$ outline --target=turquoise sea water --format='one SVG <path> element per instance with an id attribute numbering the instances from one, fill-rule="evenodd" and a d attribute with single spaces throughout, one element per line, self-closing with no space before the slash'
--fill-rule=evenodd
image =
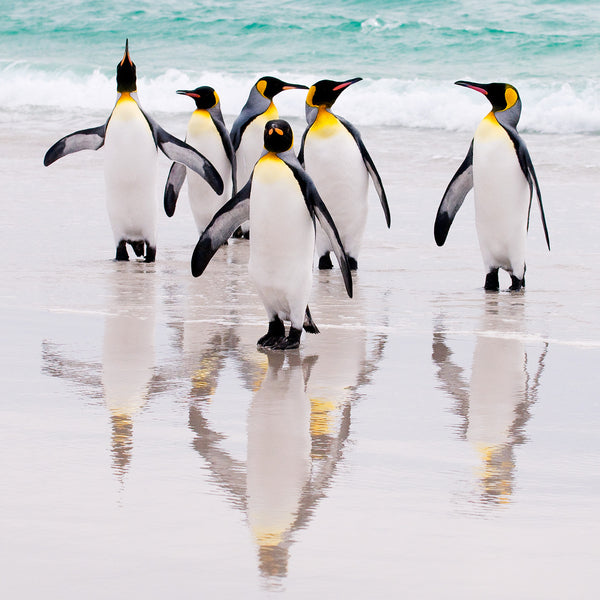
<path id="1" fill-rule="evenodd" d="M 262 74 L 276 74 L 309 85 L 318 79 L 362 76 L 365 81 L 353 89 L 353 100 L 347 103 L 345 114 L 359 123 L 457 129 L 463 128 L 464 118 L 456 112 L 472 108 L 480 116 L 481 100 L 452 86 L 453 80 L 509 81 L 519 88 L 524 102 L 522 128 L 542 132 L 567 132 L 596 133 L 600 131 L 599 81 L 600 31 L 600 4 L 578 0 L 523 0 L 482 3 L 478 0 L 446 1 L 331 1 L 275 2 L 190 0 L 122 3 L 111 0 L 80 2 L 31 0 L 18 3 L 0 0 L 0 110 L 21 110 L 23 106 L 110 108 L 114 99 L 114 72 L 127 36 L 140 80 L 140 93 L 146 106 L 154 110 L 188 111 L 188 104 L 172 92 L 180 86 L 210 84 L 220 93 L 225 114 L 237 114 L 251 85 Z"/>

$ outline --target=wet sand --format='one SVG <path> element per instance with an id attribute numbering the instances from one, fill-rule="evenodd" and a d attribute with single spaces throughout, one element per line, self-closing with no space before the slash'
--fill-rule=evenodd
<path id="1" fill-rule="evenodd" d="M 386 186 L 392 211 L 390 232 L 372 189 L 369 221 L 352 300 L 345 297 L 339 270 L 315 274 L 311 310 L 322 334 L 304 337 L 299 352 L 259 352 L 254 344 L 266 329 L 264 310 L 247 277 L 248 243 L 239 240 L 218 252 L 201 279 L 192 278 L 188 265 L 197 236 L 185 194 L 173 219 L 160 216 L 157 262 L 117 264 L 103 198 L 102 152 L 80 152 L 48 168 L 41 167 L 44 149 L 68 131 L 102 122 L 104 115 L 92 114 L 27 123 L 0 123 L 0 145 L 11 150 L 0 159 L 5 208 L 1 214 L 3 288 L 0 297 L 3 338 L 2 383 L 2 582 L 7 598 L 162 598 L 175 592 L 178 598 L 346 597 L 594 598 L 599 555 L 600 429 L 597 364 L 600 357 L 600 228 L 597 177 L 600 154 L 594 137 L 526 135 L 542 189 L 553 248 L 547 253 L 536 207 L 532 211 L 525 293 L 485 293 L 470 196 L 459 214 L 444 248 L 434 246 L 433 221 L 442 192 L 466 152 L 471 137 L 466 133 L 378 128 L 362 130 Z M 174 134 L 183 131 L 185 118 L 177 115 L 156 115 Z M 157 202 L 170 164 L 162 157 Z"/>

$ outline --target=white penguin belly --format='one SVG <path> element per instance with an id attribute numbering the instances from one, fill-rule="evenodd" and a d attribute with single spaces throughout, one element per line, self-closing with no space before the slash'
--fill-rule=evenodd
<path id="1" fill-rule="evenodd" d="M 336 119 L 334 124 L 317 127 L 313 126 L 307 135 L 305 142 L 304 157 L 306 170 L 313 180 L 336 225 L 346 252 L 354 258 L 358 258 L 367 217 L 368 175 L 359 148 L 351 135 Z M 317 236 L 317 251 L 320 256 L 331 249 L 330 241 L 319 226 Z"/>
<path id="2" fill-rule="evenodd" d="M 220 174 L 224 184 L 224 190 L 222 195 L 218 195 L 202 177 L 189 169 L 187 171 L 189 201 L 198 231 L 202 233 L 214 215 L 231 196 L 231 165 L 227 157 L 220 135 L 207 111 L 195 111 L 189 121 L 186 140 L 188 144 L 195 148 L 209 160 Z"/>
<path id="3" fill-rule="evenodd" d="M 247 182 L 251 175 L 254 167 L 261 155 L 264 147 L 264 130 L 266 123 L 270 120 L 278 118 L 278 112 L 272 103 L 268 110 L 256 117 L 246 128 L 243 133 L 240 144 L 236 152 L 237 174 L 237 183 L 239 188 L 243 187 Z"/>
<path id="4" fill-rule="evenodd" d="M 483 260 L 488 269 L 500 267 L 513 273 L 517 277 L 522 278 L 525 261 L 527 222 L 529 207 L 529 186 L 521 169 L 513 143 L 506 132 L 497 124 L 485 118 L 476 131 L 473 152 L 473 174 L 476 226 Z"/>
<path id="5" fill-rule="evenodd" d="M 254 173 L 250 202 L 250 244 L 249 273 L 261 298 L 270 319 L 277 315 L 283 320 L 290 320 L 295 328 L 301 328 L 311 289 L 315 235 L 313 222 L 306 206 L 302 192 L 290 169 L 279 158 L 268 155 L 257 164 Z"/>
<path id="6" fill-rule="evenodd" d="M 107 208 L 116 243 L 122 240 L 145 240 L 152 246 L 156 246 L 156 211 L 155 186 L 157 159 L 157 151 L 149 125 L 134 100 L 121 98 L 117 103 L 108 124 L 105 139 L 105 176 Z"/>

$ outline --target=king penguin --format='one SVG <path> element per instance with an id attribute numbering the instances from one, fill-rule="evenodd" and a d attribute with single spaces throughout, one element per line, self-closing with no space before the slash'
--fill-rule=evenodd
<path id="1" fill-rule="evenodd" d="M 469 88 L 485 95 L 493 107 L 478 126 L 466 157 L 448 185 L 437 212 L 434 228 L 434 237 L 439 247 L 445 243 L 451 224 L 467 193 L 473 188 L 474 194 L 476 228 L 481 252 L 486 271 L 485 290 L 495 291 L 499 289 L 498 268 L 506 270 L 511 276 L 510 291 L 520 291 L 525 285 L 525 263 L 526 241 L 531 205 L 535 193 L 539 205 L 546 242 L 549 250 L 550 244 L 538 180 L 527 147 L 517 131 L 522 105 L 518 92 L 514 86 L 506 83 L 493 83 L 483 84 L 457 80 L 456 85 Z"/>
<path id="2" fill-rule="evenodd" d="M 318 189 L 338 228 L 342 242 L 348 253 L 350 268 L 355 271 L 358 266 L 358 258 L 367 218 L 368 179 L 370 175 L 380 199 L 388 228 L 391 224 L 390 211 L 381 179 L 357 129 L 345 119 L 332 113 L 330 109 L 341 93 L 351 85 L 363 79 L 359 77 L 343 81 L 321 80 L 312 85 L 308 92 L 306 100 L 306 117 L 308 125 L 303 135 L 299 158 Z M 318 229 L 316 246 L 320 269 L 329 269 L 333 267 L 329 254 L 331 249 L 326 235 Z"/>
<path id="3" fill-rule="evenodd" d="M 105 145 L 105 176 L 107 209 L 116 245 L 116 261 L 129 260 L 126 244 L 130 244 L 137 256 L 145 255 L 146 262 L 154 262 L 156 254 L 156 211 L 155 183 L 158 147 L 170 159 L 184 164 L 202 176 L 219 195 L 223 190 L 223 182 L 219 174 L 210 162 L 195 149 L 165 131 L 141 108 L 137 94 L 136 66 L 130 58 L 127 39 L 123 59 L 117 64 L 117 101 L 106 123 L 100 126 L 75 132 L 62 138 L 47 151 L 43 161 L 46 166 L 71 153 L 86 149 L 96 150 Z"/>
<path id="4" fill-rule="evenodd" d="M 222 195 L 217 194 L 203 178 L 190 171 L 188 178 L 188 196 L 195 221 L 199 234 L 205 229 L 212 217 L 223 204 L 236 193 L 236 177 L 235 152 L 224 121 L 217 92 L 211 86 L 202 86 L 192 90 L 178 90 L 177 94 L 188 96 L 195 101 L 196 109 L 192 114 L 188 123 L 185 141 L 204 155 L 218 171 L 224 183 L 224 191 Z M 165 188 L 164 199 L 165 212 L 169 217 L 173 216 L 179 193 L 185 179 L 187 169 L 183 164 L 174 162 L 170 170 Z"/>
<path id="5" fill-rule="evenodd" d="M 234 122 L 231 129 L 231 138 L 236 155 L 237 169 L 237 182 L 246 182 L 250 176 L 255 164 L 260 157 L 263 149 L 263 136 L 265 124 L 270 120 L 278 119 L 279 115 L 273 99 L 278 94 L 285 90 L 300 89 L 308 89 L 306 85 L 287 83 L 275 77 L 266 76 L 260 78 L 251 89 L 248 98 L 239 115 Z M 243 228 L 243 236 L 248 237 L 247 223 Z M 236 236 L 241 235 L 240 231 L 236 232 Z"/>
<path id="6" fill-rule="evenodd" d="M 348 295 L 352 297 L 352 280 L 345 252 L 335 225 L 313 182 L 301 166 L 293 150 L 293 133 L 289 124 L 282 120 L 270 120 L 264 127 L 264 153 L 256 164 L 248 181 L 240 191 L 218 211 L 198 241 L 192 257 L 192 274 L 196 277 L 202 274 L 214 254 L 242 222 L 249 219 L 251 231 L 248 270 L 265 308 L 269 321 L 268 332 L 257 341 L 258 346 L 283 350 L 298 348 L 303 327 L 309 333 L 319 333 L 312 319 L 307 305 L 311 289 L 315 240 L 315 220 L 317 220 L 328 236 L 339 263 Z M 285 320 L 291 321 L 289 335 L 285 335 Z"/>

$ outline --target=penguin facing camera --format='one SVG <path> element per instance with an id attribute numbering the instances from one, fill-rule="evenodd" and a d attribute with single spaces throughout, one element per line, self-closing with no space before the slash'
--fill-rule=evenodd
<path id="1" fill-rule="evenodd" d="M 45 167 L 66 155 L 85 149 L 96 150 L 105 146 L 105 173 L 107 209 L 116 245 L 116 261 L 129 260 L 126 244 L 131 246 L 137 256 L 145 255 L 146 262 L 154 262 L 156 254 L 156 209 L 155 184 L 158 148 L 171 160 L 183 163 L 203 177 L 219 195 L 223 190 L 223 182 L 219 174 L 208 160 L 196 150 L 167 132 L 141 108 L 137 95 L 136 67 L 130 58 L 127 39 L 123 58 L 117 66 L 117 101 L 107 121 L 101 126 L 74 132 L 57 141 L 46 153 L 44 160 Z"/>
<path id="2" fill-rule="evenodd" d="M 380 200 L 388 228 L 391 224 L 390 212 L 383 184 L 374 163 L 363 142 L 359 131 L 345 119 L 330 111 L 338 96 L 351 85 L 363 79 L 359 77 L 343 81 L 321 80 L 312 85 L 308 92 L 306 100 L 306 117 L 308 125 L 304 132 L 298 158 L 314 182 L 337 227 L 343 244 L 348 254 L 350 268 L 355 271 L 358 267 L 358 258 L 367 219 L 368 206 L 367 201 L 369 175 L 372 180 Z M 333 266 L 330 257 L 331 246 L 325 233 L 318 228 L 316 243 L 320 269 L 329 269 Z"/>
<path id="3" fill-rule="evenodd" d="M 517 131 L 517 126 L 521 112 L 521 100 L 515 87 L 506 83 L 481 84 L 460 80 L 455 85 L 467 87 L 485 95 L 492 105 L 492 109 L 477 127 L 466 157 L 448 185 L 437 212 L 434 228 L 434 237 L 439 247 L 445 243 L 451 225 L 468 192 L 474 190 L 476 228 L 483 261 L 486 269 L 485 290 L 494 291 L 499 290 L 498 272 L 501 267 L 511 275 L 510 291 L 518 291 L 525 287 L 526 253 L 526 242 L 531 206 L 534 194 L 537 198 L 547 246 L 550 250 L 549 236 L 537 177 L 527 147 Z"/>
<path id="4" fill-rule="evenodd" d="M 315 220 L 319 223 L 328 236 L 339 263 L 348 295 L 352 297 L 352 279 L 345 252 L 335 225 L 312 180 L 305 172 L 293 151 L 293 133 L 289 124 L 282 120 L 270 120 L 264 127 L 264 153 L 256 164 L 248 181 L 234 197 L 218 211 L 198 241 L 191 260 L 192 274 L 196 277 L 201 275 L 220 246 L 227 240 L 240 224 L 248 220 L 252 231 L 248 269 L 268 316 L 269 322 L 268 332 L 257 341 L 258 346 L 282 350 L 298 348 L 303 329 L 310 333 L 318 333 L 318 329 L 312 320 L 308 304 L 312 282 L 315 241 Z M 287 319 L 292 323 L 287 337 L 284 323 Z"/>

